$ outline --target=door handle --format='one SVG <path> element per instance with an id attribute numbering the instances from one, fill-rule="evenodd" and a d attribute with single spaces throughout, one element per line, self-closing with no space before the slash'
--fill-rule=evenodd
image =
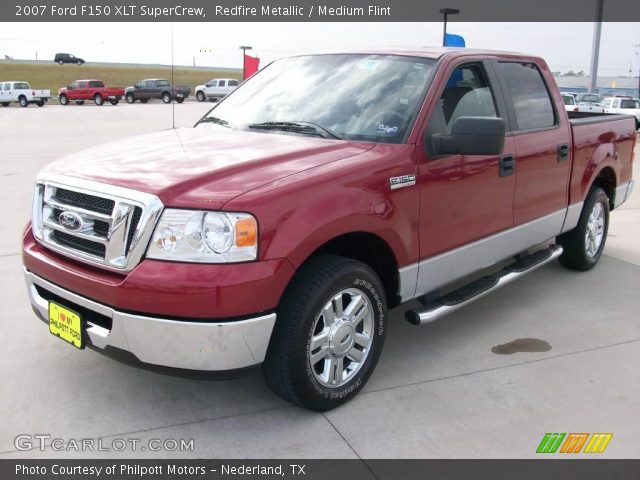
<path id="1" fill-rule="evenodd" d="M 500 157 L 499 164 L 499 177 L 506 177 L 514 174 L 515 170 L 515 156 L 508 154 L 510 155 L 505 155 Z"/>
<path id="2" fill-rule="evenodd" d="M 557 148 L 557 159 L 558 163 L 560 163 L 566 161 L 569 157 L 569 145 L 567 144 L 559 144 Z"/>

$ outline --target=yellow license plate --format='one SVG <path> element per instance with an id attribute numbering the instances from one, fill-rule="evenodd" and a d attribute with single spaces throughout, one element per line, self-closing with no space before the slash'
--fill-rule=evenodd
<path id="1" fill-rule="evenodd" d="M 80 316 L 76 313 L 60 305 L 53 302 L 49 302 L 49 308 L 50 332 L 55 335 L 78 348 L 83 348 L 82 335 L 82 322 Z"/>

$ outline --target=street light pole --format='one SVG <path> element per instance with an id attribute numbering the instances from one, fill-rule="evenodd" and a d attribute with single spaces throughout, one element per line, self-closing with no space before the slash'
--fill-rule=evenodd
<path id="1" fill-rule="evenodd" d="M 241 49 L 243 53 L 242 59 L 243 65 L 242 81 L 244 81 L 245 77 L 245 55 L 247 50 L 252 50 L 252 46 L 240 46 L 239 49 Z"/>
<path id="2" fill-rule="evenodd" d="M 639 65 L 638 76 L 638 98 L 640 98 L 640 55 L 637 50 L 636 53 L 635 53 L 637 57 Z M 635 45 L 636 49 L 640 48 L 640 44 L 637 44 Z"/>
<path id="3" fill-rule="evenodd" d="M 597 87 L 597 81 L 598 67 L 600 44 L 601 30 L 603 15 L 604 0 L 596 0 L 596 22 L 594 23 L 594 27 L 591 62 L 590 75 L 591 75 L 589 93 L 596 93 Z"/>
<path id="4" fill-rule="evenodd" d="M 455 15 L 460 13 L 460 9 L 448 8 L 443 8 L 439 10 L 439 12 L 444 15 L 443 39 L 442 44 L 443 47 L 446 46 L 446 41 L 447 23 L 448 15 Z"/>

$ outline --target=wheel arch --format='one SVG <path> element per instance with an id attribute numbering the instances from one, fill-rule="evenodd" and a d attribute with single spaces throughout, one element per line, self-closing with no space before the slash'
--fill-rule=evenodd
<path id="1" fill-rule="evenodd" d="M 299 268 L 313 258 L 323 254 L 332 254 L 360 261 L 364 263 L 374 270 L 382 282 L 388 304 L 391 309 L 401 303 L 398 294 L 399 287 L 398 262 L 395 254 L 388 242 L 378 235 L 364 231 L 355 231 L 342 234 L 328 240 L 318 246 L 302 261 Z M 295 274 L 290 282 L 295 281 Z"/>

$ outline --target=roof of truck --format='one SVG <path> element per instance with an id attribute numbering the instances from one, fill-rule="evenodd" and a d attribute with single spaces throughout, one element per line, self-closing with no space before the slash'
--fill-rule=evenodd
<path id="1" fill-rule="evenodd" d="M 321 54 L 366 54 L 393 55 L 412 56 L 436 59 L 445 56 L 455 56 L 477 55 L 518 56 L 531 58 L 536 56 L 515 52 L 480 49 L 473 49 L 457 47 L 391 47 L 389 48 L 382 48 L 355 50 L 328 51 L 318 52 Z"/>

